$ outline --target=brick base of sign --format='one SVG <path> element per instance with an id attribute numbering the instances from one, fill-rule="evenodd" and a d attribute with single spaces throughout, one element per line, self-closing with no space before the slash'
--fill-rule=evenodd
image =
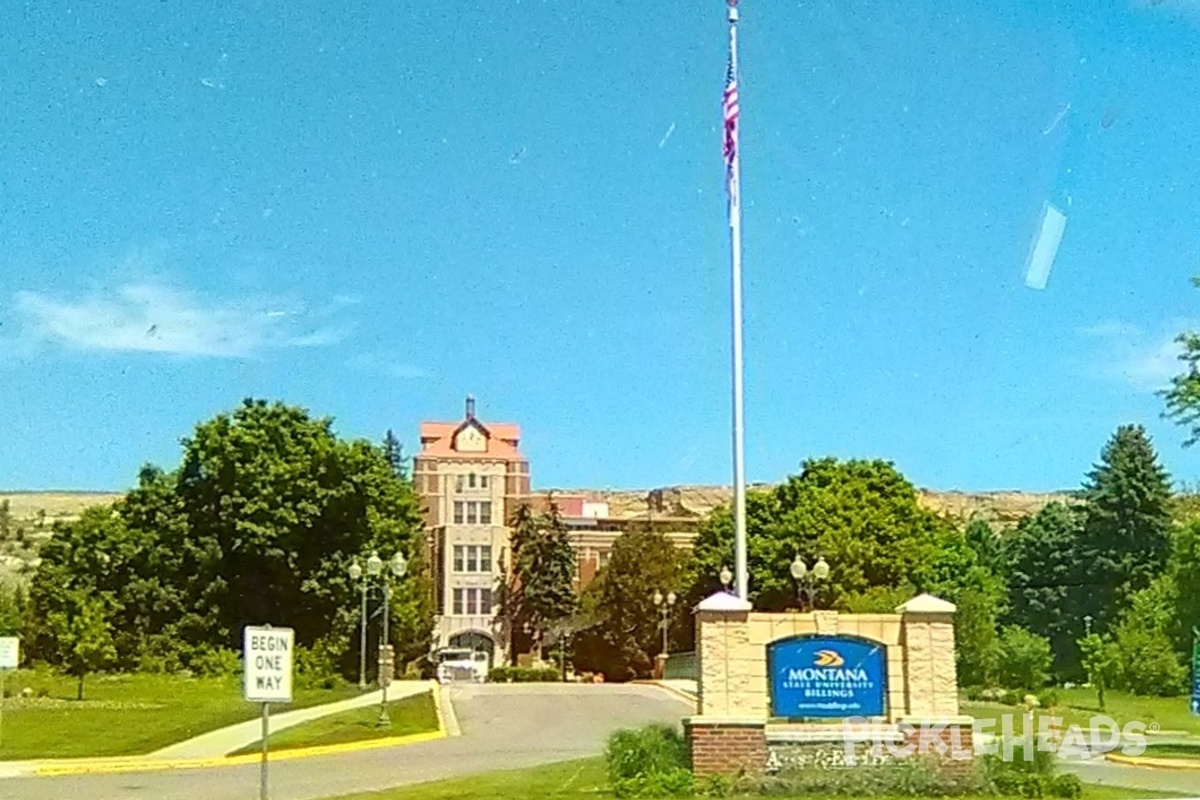
<path id="1" fill-rule="evenodd" d="M 971 769 L 973 762 L 973 727 L 969 725 L 948 725 L 939 729 L 935 727 L 922 727 L 907 733 L 905 744 L 913 745 L 916 753 L 939 758 L 943 761 L 943 768 L 952 770 L 960 768 L 964 770 Z"/>
<path id="2" fill-rule="evenodd" d="M 730 722 L 690 720 L 684 723 L 692 772 L 698 776 L 719 775 L 760 774 L 765 770 L 767 758 L 765 722 Z"/>

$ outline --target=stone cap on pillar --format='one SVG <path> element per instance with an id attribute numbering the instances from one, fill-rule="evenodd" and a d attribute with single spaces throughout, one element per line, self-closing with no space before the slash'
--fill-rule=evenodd
<path id="1" fill-rule="evenodd" d="M 907 601 L 896 608 L 897 612 L 903 614 L 920 614 L 953 615 L 956 611 L 956 606 L 952 603 L 927 593 L 924 593 Z"/>
<path id="2" fill-rule="evenodd" d="M 697 612 L 733 614 L 731 613 L 745 613 L 751 611 L 753 607 L 751 603 L 728 592 L 721 591 L 709 596 L 698 604 L 696 608 Z"/>

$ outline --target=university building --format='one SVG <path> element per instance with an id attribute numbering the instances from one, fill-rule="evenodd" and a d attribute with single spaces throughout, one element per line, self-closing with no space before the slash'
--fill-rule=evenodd
<path id="1" fill-rule="evenodd" d="M 651 528 L 661 531 L 682 548 L 690 545 L 700 517 L 667 507 L 661 491 L 648 493 L 644 509 L 614 517 L 603 495 L 531 491 L 529 463 L 520 450 L 520 429 L 517 424 L 485 422 L 476 417 L 474 399 L 468 396 L 463 419 L 453 422 L 428 421 L 420 425 L 420 450 L 413 458 L 413 484 L 423 507 L 434 569 L 437 647 L 468 647 L 490 653 L 495 664 L 504 658 L 502 633 L 495 621 L 494 590 L 509 562 L 510 520 L 520 504 L 529 503 L 536 512 L 546 511 L 552 498 L 571 532 L 578 563 L 578 587 L 586 585 L 606 563 L 614 541 L 626 530 Z"/>

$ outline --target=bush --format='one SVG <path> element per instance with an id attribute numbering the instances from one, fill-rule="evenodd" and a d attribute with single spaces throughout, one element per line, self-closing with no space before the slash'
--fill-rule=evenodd
<path id="1" fill-rule="evenodd" d="M 999 659 L 998 670 L 1001 685 L 1007 688 L 1028 688 L 1036 691 L 1046 684 L 1053 659 L 1051 644 L 1047 638 L 1033 633 L 1019 626 L 1011 625 L 1005 627 L 1001 633 L 999 641 Z"/>
<path id="2" fill-rule="evenodd" d="M 676 729 L 666 726 L 650 726 L 637 730 L 620 730 L 609 738 L 605 753 L 608 778 L 615 792 L 624 797 L 637 796 L 671 796 L 676 791 L 691 794 L 694 790 L 689 769 L 686 741 Z M 680 775 L 680 771 L 687 773 L 687 781 Z"/>
<path id="3" fill-rule="evenodd" d="M 1059 691 L 1055 688 L 1048 688 L 1036 694 L 1040 707 L 1046 709 L 1058 706 L 1060 702 L 1060 696 Z"/>
<path id="4" fill-rule="evenodd" d="M 691 770 L 684 768 L 676 768 L 665 772 L 639 776 L 615 781 L 613 785 L 613 793 L 620 798 L 646 798 L 689 797 L 695 794 L 695 780 Z"/>
<path id="5" fill-rule="evenodd" d="M 221 677 L 241 674 L 242 664 L 239 654 L 231 650 L 220 648 L 210 648 L 204 647 L 194 652 L 190 660 L 189 667 L 193 673 L 203 676 Z"/>
<path id="6" fill-rule="evenodd" d="M 809 768 L 786 770 L 775 776 L 741 781 L 738 788 L 744 792 L 772 796 L 835 796 L 856 798 L 878 796 L 941 797 L 974 795 L 984 793 L 989 783 L 987 777 L 978 766 L 972 765 L 963 769 L 947 770 L 939 758 L 915 757 L 883 764 L 862 765 L 845 769 L 829 769 Z"/>

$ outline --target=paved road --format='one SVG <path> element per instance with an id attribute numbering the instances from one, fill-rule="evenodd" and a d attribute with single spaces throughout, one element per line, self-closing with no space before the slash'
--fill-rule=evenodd
<path id="1" fill-rule="evenodd" d="M 1075 762 L 1064 765 L 1064 769 L 1074 772 L 1083 782 L 1130 788 L 1135 790 L 1176 792 L 1200 798 L 1200 771 L 1180 769 L 1169 770 L 1148 768 L 1141 768 L 1118 764 L 1100 759 L 1094 759 L 1086 762 Z M 1137 792 L 1131 792 L 1132 797 Z"/>
<path id="2" fill-rule="evenodd" d="M 600 754 L 606 737 L 614 730 L 658 721 L 675 722 L 693 713 L 689 705 L 660 688 L 640 685 L 488 685 L 453 687 L 447 693 L 458 716 L 463 736 L 402 747 L 279 762 L 271 766 L 271 793 L 272 800 L 309 800 L 426 781 L 536 765 Z M 48 797 L 76 800 L 124 800 L 128 798 L 153 798 L 157 800 L 252 800 L 258 796 L 258 765 L 173 771 L 41 778 L 17 778 L 0 781 L 0 795 L 9 800 L 43 800 Z"/>

